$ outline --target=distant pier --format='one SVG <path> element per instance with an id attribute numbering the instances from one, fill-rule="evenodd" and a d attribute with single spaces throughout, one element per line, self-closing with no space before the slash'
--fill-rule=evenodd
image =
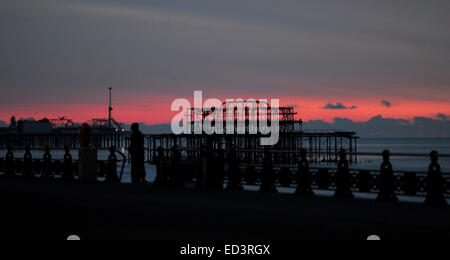
<path id="1" fill-rule="evenodd" d="M 152 163 L 160 146 L 167 155 L 176 145 L 181 153 L 183 161 L 190 162 L 198 161 L 201 147 L 205 145 L 211 145 L 216 149 L 227 151 L 233 147 L 238 153 L 241 160 L 248 163 L 257 164 L 261 163 L 263 152 L 268 149 L 259 144 L 261 136 L 257 135 L 185 135 L 164 134 L 160 135 L 145 135 L 145 145 L 147 153 L 147 161 Z M 278 145 L 270 148 L 274 155 L 275 162 L 283 164 L 297 164 L 301 149 L 308 149 L 309 160 L 317 163 L 324 162 L 333 162 L 337 160 L 339 151 L 343 149 L 347 150 L 350 162 L 357 162 L 357 144 L 358 138 L 354 132 L 340 132 L 325 131 L 321 132 L 280 133 L 280 140 Z M 27 144 L 33 149 L 38 150 L 48 146 L 52 149 L 63 149 L 67 146 L 71 149 L 80 149 L 79 134 L 33 134 L 9 133 L 0 135 L 0 149 L 6 149 L 9 145 L 16 149 L 23 149 Z M 92 134 L 91 139 L 92 147 L 98 149 L 107 149 L 114 146 L 120 149 L 129 147 L 130 141 L 130 133 L 122 133 Z"/>
<path id="2" fill-rule="evenodd" d="M 327 162 L 337 162 L 340 150 L 345 149 L 349 155 L 349 161 L 356 163 L 358 159 L 358 155 L 357 142 L 359 138 L 354 132 L 344 132 L 325 131 L 321 132 L 302 132 L 280 133 L 280 140 L 278 144 L 269 148 L 260 145 L 260 135 L 213 135 L 209 136 L 203 135 L 146 135 L 147 147 L 150 163 L 155 158 L 158 147 L 161 147 L 166 154 L 169 154 L 173 147 L 177 146 L 177 150 L 181 152 L 182 157 L 185 162 L 197 162 L 200 158 L 200 151 L 202 146 L 208 146 L 215 150 L 229 151 L 235 149 L 240 160 L 248 164 L 258 165 L 262 163 L 263 155 L 264 151 L 270 150 L 274 156 L 274 162 L 280 164 L 285 164 L 296 165 L 302 148 L 308 151 L 309 160 L 316 163 Z"/>

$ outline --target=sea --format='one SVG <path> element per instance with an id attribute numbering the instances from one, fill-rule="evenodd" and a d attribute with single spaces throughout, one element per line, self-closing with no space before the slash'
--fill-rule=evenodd
<path id="1" fill-rule="evenodd" d="M 414 154 L 425 155 L 420 157 L 404 156 L 391 156 L 391 162 L 395 171 L 427 172 L 430 162 L 429 154 L 433 151 L 437 151 L 440 155 L 444 155 L 447 157 L 441 157 L 439 161 L 443 172 L 450 173 L 450 158 L 448 157 L 450 154 L 450 138 L 362 138 L 358 140 L 358 153 L 367 154 L 378 154 L 375 156 L 358 156 L 358 163 L 352 165 L 351 168 L 360 169 L 368 169 L 375 170 L 379 168 L 382 162 L 381 153 L 385 150 L 389 150 L 393 154 Z"/>

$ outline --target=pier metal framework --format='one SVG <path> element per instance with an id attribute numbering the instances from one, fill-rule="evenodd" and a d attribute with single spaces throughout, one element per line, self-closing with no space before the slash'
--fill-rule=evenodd
<path id="1" fill-rule="evenodd" d="M 269 104 L 256 101 L 252 107 L 244 104 L 244 108 L 233 107 L 230 112 L 230 103 L 223 103 L 221 122 L 224 128 L 223 133 L 210 135 L 204 134 L 185 134 L 177 135 L 171 134 L 147 135 L 148 160 L 152 162 L 156 156 L 158 148 L 162 148 L 166 156 L 170 156 L 172 149 L 176 146 L 185 162 L 195 162 L 199 160 L 201 148 L 205 146 L 213 150 L 222 150 L 226 152 L 232 149 L 236 150 L 239 159 L 246 164 L 261 165 L 264 151 L 270 151 L 276 164 L 296 165 L 302 149 L 307 149 L 309 160 L 316 163 L 327 162 L 334 162 L 338 160 L 340 150 L 345 149 L 348 153 L 350 162 L 357 162 L 357 142 L 359 138 L 355 132 L 348 132 L 328 130 L 308 131 L 303 130 L 301 119 L 296 120 L 297 113 L 293 107 L 280 107 L 273 111 Z M 250 134 L 249 130 L 253 120 L 267 119 L 268 125 L 272 125 L 272 119 L 274 115 L 278 118 L 280 128 L 279 141 L 276 145 L 268 147 L 260 144 L 261 137 L 268 137 L 261 134 Z M 188 115 L 194 133 L 194 124 L 202 124 L 207 120 L 211 120 L 209 116 L 218 111 L 214 108 L 204 109 L 193 108 Z M 237 134 L 238 119 L 245 122 L 246 134 Z M 226 132 L 227 120 L 231 115 L 233 119 L 233 135 Z M 213 127 L 218 122 L 210 122 Z M 212 118 L 217 118 L 217 114 Z"/>

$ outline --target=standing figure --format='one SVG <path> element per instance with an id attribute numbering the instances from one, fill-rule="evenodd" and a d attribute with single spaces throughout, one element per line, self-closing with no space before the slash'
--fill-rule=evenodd
<path id="1" fill-rule="evenodd" d="M 226 189 L 228 191 L 239 191 L 243 190 L 240 163 L 234 147 L 232 148 L 231 148 L 228 160 L 229 166 L 229 170 L 228 168 L 229 174 L 229 180 Z"/>
<path id="2" fill-rule="evenodd" d="M 25 149 L 24 160 L 23 177 L 26 178 L 32 178 L 34 177 L 33 170 L 33 161 L 32 156 L 29 145 L 26 145 Z"/>
<path id="3" fill-rule="evenodd" d="M 314 195 L 314 193 L 311 187 L 311 176 L 309 162 L 307 158 L 307 153 L 306 149 L 302 149 L 300 154 L 300 158 L 297 175 L 296 178 L 297 183 L 297 187 L 296 194 L 299 195 Z"/>
<path id="4" fill-rule="evenodd" d="M 139 123 L 133 123 L 131 127 L 132 134 L 131 135 L 131 142 L 129 150 L 131 157 L 131 175 L 133 183 L 145 183 L 145 178 L 146 174 L 145 169 L 145 162 L 144 141 L 144 137 L 142 133 L 139 129 Z"/>
<path id="5" fill-rule="evenodd" d="M 277 192 L 275 185 L 276 178 L 275 173 L 273 167 L 273 162 L 272 155 L 269 151 L 265 151 L 264 156 L 263 167 L 262 182 L 260 190 L 260 192 Z"/>
<path id="6" fill-rule="evenodd" d="M 4 169 L 5 176 L 10 177 L 14 176 L 15 175 L 14 160 L 15 159 L 14 156 L 12 146 L 8 145 L 7 150 L 7 152 L 5 160 L 5 171 Z"/>
<path id="7" fill-rule="evenodd" d="M 341 150 L 340 153 L 340 160 L 338 164 L 338 168 L 336 176 L 336 191 L 334 197 L 337 198 L 347 199 L 354 198 L 354 196 L 351 189 L 351 178 L 349 168 L 349 164 L 347 158 L 347 154 L 345 150 Z"/>
<path id="8" fill-rule="evenodd" d="M 49 146 L 46 146 L 45 148 L 45 152 L 43 158 L 43 168 L 41 177 L 43 180 L 47 180 L 51 178 L 52 176 L 52 157 L 50 153 L 50 149 Z"/>
<path id="9" fill-rule="evenodd" d="M 430 155 L 431 161 L 427 178 L 427 195 L 426 199 L 425 204 L 439 206 L 448 205 L 444 195 L 445 189 L 445 184 L 443 176 L 441 170 L 441 168 L 438 162 L 438 158 L 439 156 L 437 151 L 433 151 Z"/>
<path id="10" fill-rule="evenodd" d="M 68 146 L 65 147 L 65 152 L 63 166 L 63 173 L 62 180 L 65 182 L 72 182 L 74 181 L 73 168 L 73 164 L 72 155 L 70 154 L 70 150 Z"/>
<path id="11" fill-rule="evenodd" d="M 105 183 L 113 184 L 116 183 L 120 183 L 120 180 L 117 174 L 117 164 L 118 160 L 116 154 L 116 149 L 113 145 L 111 148 L 110 146 L 110 154 L 108 158 L 107 166 L 107 170 L 106 174 Z"/>
<path id="12" fill-rule="evenodd" d="M 382 155 L 383 157 L 383 162 L 381 166 L 379 178 L 379 195 L 377 199 L 379 201 L 394 202 L 398 201 L 395 192 L 395 181 L 393 169 L 392 165 L 390 161 L 390 152 L 387 150 L 385 150 Z"/>

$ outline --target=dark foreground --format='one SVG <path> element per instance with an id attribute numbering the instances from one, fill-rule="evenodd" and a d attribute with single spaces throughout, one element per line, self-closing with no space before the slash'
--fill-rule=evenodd
<path id="1" fill-rule="evenodd" d="M 254 192 L 207 192 L 191 190 L 156 188 L 126 184 L 115 185 L 93 184 L 69 184 L 33 182 L 0 179 L 1 227 L 0 239 L 64 239 L 73 234 L 79 235 L 82 239 L 136 239 L 202 241 L 224 240 L 233 241 L 265 241 L 295 239 L 351 239 L 364 240 L 370 235 L 379 235 L 383 239 L 450 239 L 450 207 L 436 208 L 413 204 L 382 204 L 366 200 L 344 201 L 327 198 L 302 198 L 291 195 L 271 194 L 262 194 Z"/>

